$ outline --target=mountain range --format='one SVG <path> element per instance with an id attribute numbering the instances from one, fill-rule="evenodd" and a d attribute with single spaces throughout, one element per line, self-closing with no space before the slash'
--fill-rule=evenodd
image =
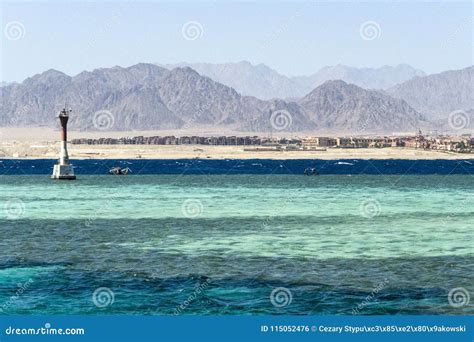
<path id="1" fill-rule="evenodd" d="M 400 84 L 394 86 L 388 89 L 387 93 L 394 97 L 404 99 L 414 108 L 420 112 L 424 113 L 433 120 L 443 119 L 453 111 L 460 110 L 468 112 L 474 109 L 474 65 L 464 69 L 448 71 L 423 77 L 416 77 Z"/>
<path id="2" fill-rule="evenodd" d="M 224 128 L 228 131 L 268 132 L 273 130 L 338 133 L 381 133 L 414 131 L 420 128 L 447 128 L 447 109 L 470 111 L 474 107 L 472 99 L 472 79 L 473 67 L 436 75 L 418 76 L 384 90 L 366 89 L 339 79 L 325 81 L 299 97 L 260 99 L 255 96 L 243 95 L 235 89 L 203 75 L 189 66 L 168 69 L 154 64 L 141 63 L 127 68 L 120 67 L 104 68 L 84 72 L 72 77 L 56 70 L 49 70 L 31 77 L 22 82 L 0 87 L 0 126 L 32 126 L 41 125 L 54 127 L 58 124 L 55 115 L 65 102 L 74 109 L 69 126 L 77 130 L 143 130 L 184 129 L 205 127 Z M 414 88 L 420 96 L 411 96 Z M 441 102 L 433 101 L 444 96 Z"/>
<path id="3" fill-rule="evenodd" d="M 190 67 L 202 75 L 233 88 L 243 95 L 254 96 L 261 99 L 283 98 L 282 99 L 303 97 L 318 86 L 329 80 L 341 80 L 368 89 L 386 89 L 417 76 L 424 76 L 425 73 L 406 64 L 401 64 L 395 67 L 385 66 L 378 68 L 356 68 L 343 65 L 329 66 L 323 68 L 312 75 L 288 77 L 263 64 L 253 65 L 247 61 L 242 61 L 235 63 L 222 63 L 218 64 L 204 63 L 183 63 L 159 65 L 170 70 L 179 67 Z"/>

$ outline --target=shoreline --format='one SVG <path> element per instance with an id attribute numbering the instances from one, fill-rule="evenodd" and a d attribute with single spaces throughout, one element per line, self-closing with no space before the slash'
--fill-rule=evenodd
<path id="1" fill-rule="evenodd" d="M 240 160 L 255 159 L 291 160 L 300 159 L 345 160 L 343 159 L 380 160 L 474 160 L 474 153 L 460 153 L 441 150 L 427 150 L 401 147 L 365 148 L 316 147 L 320 150 L 269 151 L 266 147 L 262 151 L 248 150 L 265 146 L 243 145 L 143 145 L 122 144 L 116 145 L 85 145 L 68 143 L 69 156 L 71 160 L 104 159 L 215 159 L 219 160 L 230 159 Z M 59 158 L 60 145 L 59 141 L 50 138 L 58 136 L 58 132 L 51 129 L 41 128 L 32 128 L 28 130 L 11 128 L 7 131 L 0 131 L 0 159 L 50 159 L 54 160 Z M 104 133 L 98 132 L 87 133 L 71 131 L 69 139 L 87 136 L 91 138 L 100 137 Z M 151 132 L 126 132 L 129 134 L 139 135 Z M 125 131 L 120 133 L 120 137 L 126 135 Z"/>
<path id="2" fill-rule="evenodd" d="M 474 160 L 474 153 L 460 153 L 443 151 L 388 147 L 389 148 L 328 148 L 324 150 L 313 151 L 309 150 L 293 151 L 254 151 L 245 150 L 245 146 L 182 145 L 69 145 L 69 156 L 71 160 L 115 159 L 148 160 L 190 159 L 217 160 L 233 159 L 237 160 L 258 159 L 281 160 L 308 160 L 312 159 L 331 160 L 345 160 L 349 159 L 372 160 Z M 53 142 L 38 144 L 17 143 L 0 143 L 0 159 L 59 159 L 59 143 Z"/>

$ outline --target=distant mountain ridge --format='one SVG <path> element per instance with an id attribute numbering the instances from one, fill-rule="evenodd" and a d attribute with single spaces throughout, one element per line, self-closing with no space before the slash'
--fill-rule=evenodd
<path id="1" fill-rule="evenodd" d="M 385 89 L 418 76 L 424 76 L 425 73 L 406 64 L 401 64 L 395 67 L 385 66 L 378 68 L 356 68 L 343 65 L 329 66 L 323 68 L 311 75 L 303 76 L 288 77 L 263 64 L 253 65 L 246 61 L 234 63 L 183 63 L 159 65 L 172 70 L 177 67 L 191 67 L 199 73 L 225 85 L 232 87 L 243 95 L 254 96 L 261 99 L 282 98 L 298 98 L 304 96 L 318 86 L 329 80 L 342 80 L 347 83 L 351 83 L 367 89 Z"/>
<path id="2" fill-rule="evenodd" d="M 290 101 L 280 99 L 262 100 L 252 96 L 244 96 L 232 88 L 201 75 L 189 67 L 177 68 L 170 70 L 151 64 L 142 63 L 126 68 L 121 67 L 103 68 L 84 72 L 72 77 L 55 70 L 50 70 L 27 79 L 20 84 L 14 84 L 0 88 L 0 126 L 21 126 L 44 125 L 53 127 L 57 125 L 56 113 L 66 101 L 74 110 L 70 123 L 71 130 L 151 130 L 196 128 L 208 126 L 225 128 L 234 131 L 266 132 L 279 130 L 284 131 L 377 133 L 401 131 L 405 132 L 431 126 L 427 119 L 404 101 L 374 90 L 366 90 L 343 81 L 328 81 L 317 87 L 300 99 Z"/>
<path id="3" fill-rule="evenodd" d="M 408 105 L 404 100 L 396 99 L 373 90 L 367 90 L 340 80 L 326 82 L 298 101 L 313 122 L 317 122 L 328 129 L 334 128 L 339 131 L 342 127 L 345 132 L 378 132 L 401 131 L 428 126 L 426 118 Z"/>
<path id="4" fill-rule="evenodd" d="M 394 97 L 404 99 L 413 107 L 417 110 L 428 115 L 431 119 L 441 119 L 445 118 L 452 112 L 457 110 L 470 111 L 474 110 L 474 65 L 460 70 L 447 71 L 422 77 L 417 77 L 397 85 L 387 90 L 388 94 Z"/>
<path id="5" fill-rule="evenodd" d="M 166 68 L 171 69 L 178 67 L 189 67 L 195 70 L 202 75 L 210 78 L 218 82 L 233 88 L 240 93 L 247 96 L 254 96 L 260 99 L 284 98 L 299 97 L 305 94 L 301 86 L 290 79 L 267 66 L 263 64 L 253 65 L 245 61 L 235 63 L 224 63 L 220 64 L 202 63 L 179 63 L 171 65 L 162 65 Z"/>

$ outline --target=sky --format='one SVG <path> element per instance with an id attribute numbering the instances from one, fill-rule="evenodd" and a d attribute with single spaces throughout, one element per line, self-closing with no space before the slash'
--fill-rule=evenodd
<path id="1" fill-rule="evenodd" d="M 155 63 L 199 62 L 218 63 L 246 60 L 254 64 L 263 63 L 287 76 L 312 74 L 324 66 L 342 64 L 358 67 L 376 67 L 405 63 L 429 73 L 463 68 L 473 64 L 473 3 L 448 1 L 440 2 L 294 2 L 256 1 L 235 2 L 227 1 L 200 2 L 196 1 L 168 2 L 158 1 L 136 2 L 18 1 L 10 2 L 1 0 L 2 35 L 0 80 L 6 82 L 18 81 L 50 69 L 56 69 L 73 76 L 85 70 L 118 65 L 126 67 L 140 62 Z"/>

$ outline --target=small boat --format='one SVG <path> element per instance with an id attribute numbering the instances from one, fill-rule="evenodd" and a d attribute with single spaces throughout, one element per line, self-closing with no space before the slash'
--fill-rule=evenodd
<path id="1" fill-rule="evenodd" d="M 304 170 L 304 174 L 309 176 L 314 175 L 318 175 L 318 172 L 316 168 L 307 168 Z"/>
<path id="2" fill-rule="evenodd" d="M 127 168 L 116 167 L 112 167 L 109 171 L 108 173 L 112 175 L 126 175 L 132 172 L 130 168 L 126 167 Z"/>

